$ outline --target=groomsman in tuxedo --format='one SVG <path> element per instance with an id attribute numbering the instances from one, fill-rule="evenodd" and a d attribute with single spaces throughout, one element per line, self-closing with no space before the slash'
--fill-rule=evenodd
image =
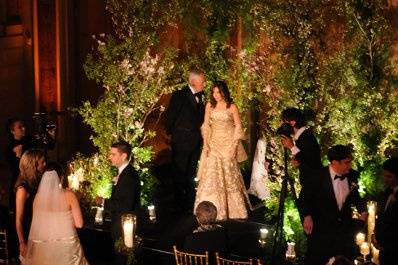
<path id="1" fill-rule="evenodd" d="M 393 265 L 398 264 L 397 252 L 398 248 L 398 158 L 390 158 L 383 163 L 383 176 L 385 185 L 389 188 L 387 192 L 385 203 L 380 203 L 377 222 L 376 221 L 375 234 L 376 244 L 380 250 L 380 265 Z"/>
<path id="2" fill-rule="evenodd" d="M 360 220 L 365 221 L 367 217 L 366 208 L 366 202 L 359 196 L 357 180 L 356 174 L 350 174 L 352 163 L 352 151 L 350 147 L 342 145 L 336 145 L 329 149 L 328 154 L 329 165 L 323 168 L 318 172 L 313 174 L 304 186 L 300 195 L 300 213 L 304 217 L 303 226 L 304 230 L 308 237 L 307 246 L 306 265 L 324 265 L 332 257 L 340 255 L 347 257 L 351 259 L 355 257 L 354 230 L 354 222 L 352 218 L 351 206 L 354 205 L 361 214 Z"/>
<path id="3" fill-rule="evenodd" d="M 99 196 L 97 199 L 97 204 L 101 204 L 104 203 L 105 209 L 111 212 L 112 223 L 111 224 L 111 230 L 112 238 L 116 241 L 122 237 L 121 215 L 125 213 L 137 212 L 140 206 L 140 184 L 139 177 L 137 173 L 129 162 L 132 148 L 130 144 L 123 141 L 112 144 L 109 157 L 112 165 L 118 168 L 118 175 L 113 178 L 113 186 L 110 199 L 105 200 Z M 126 264 L 126 257 L 117 254 L 113 264 L 118 265 L 122 265 Z"/>
<path id="4" fill-rule="evenodd" d="M 318 170 L 322 167 L 320 151 L 320 148 L 316 138 L 311 130 L 306 127 L 306 122 L 305 118 L 303 114 L 299 109 L 295 108 L 286 108 L 282 113 L 282 118 L 283 122 L 287 123 L 293 127 L 293 131 L 294 133 L 293 138 L 282 135 L 282 145 L 287 149 L 291 150 L 293 157 L 293 163 L 298 164 L 299 169 L 299 173 L 300 183 L 303 185 L 306 180 L 313 172 Z"/>
<path id="5" fill-rule="evenodd" d="M 174 190 L 174 194 L 176 203 L 183 212 L 191 212 L 193 207 L 195 192 L 194 178 L 196 173 L 197 163 L 199 159 L 202 142 L 202 138 L 200 129 L 204 119 L 204 95 L 203 91 L 205 82 L 205 74 L 201 71 L 196 69 L 190 71 L 189 78 L 189 84 L 180 90 L 173 93 L 166 114 L 166 128 L 167 132 L 171 137 L 172 159 Z"/>

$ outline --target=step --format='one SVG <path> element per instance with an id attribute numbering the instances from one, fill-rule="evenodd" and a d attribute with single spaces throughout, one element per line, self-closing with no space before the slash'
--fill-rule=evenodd
<path id="1" fill-rule="evenodd" d="M 23 52 L 23 48 L 19 47 L 16 48 L 2 49 L 0 53 L 0 67 L 8 66 L 13 65 L 21 65 L 24 63 Z"/>
<path id="2" fill-rule="evenodd" d="M 3 50 L 8 48 L 23 47 L 24 45 L 24 37 L 20 35 L 16 35 L 18 36 L 9 36 L 1 37 L 0 40 L 0 52 L 1 52 L 5 51 Z"/>
<path id="3" fill-rule="evenodd" d="M 5 35 L 8 36 L 22 35 L 23 33 L 23 25 L 19 24 L 15 24 L 17 25 L 10 25 L 6 26 Z"/>
<path id="4" fill-rule="evenodd" d="M 14 83 L 16 83 L 20 82 L 23 76 L 24 72 L 24 66 L 22 65 L 12 65 L 4 67 L 0 67 L 0 88 L 2 87 L 6 87 Z"/>

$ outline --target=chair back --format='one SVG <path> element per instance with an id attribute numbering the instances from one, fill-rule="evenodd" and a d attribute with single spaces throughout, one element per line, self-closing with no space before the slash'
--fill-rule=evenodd
<path id="1" fill-rule="evenodd" d="M 264 265 L 266 264 L 259 259 L 257 259 L 257 265 Z"/>
<path id="2" fill-rule="evenodd" d="M 175 259 L 176 259 L 176 265 L 209 265 L 209 255 L 207 251 L 203 254 L 197 254 L 189 253 L 177 250 L 176 246 L 173 246 Z"/>
<path id="3" fill-rule="evenodd" d="M 217 265 L 252 265 L 252 259 L 247 260 L 249 261 L 244 261 L 232 260 L 220 257 L 218 253 L 216 253 L 216 257 Z"/>
<path id="4" fill-rule="evenodd" d="M 6 230 L 0 229 L 0 264 L 4 264 L 8 265 L 9 264 L 8 247 L 8 243 L 7 234 Z"/>

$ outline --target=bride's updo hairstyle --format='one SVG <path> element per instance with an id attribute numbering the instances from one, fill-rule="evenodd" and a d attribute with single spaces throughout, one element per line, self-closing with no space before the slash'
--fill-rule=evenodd
<path id="1" fill-rule="evenodd" d="M 215 107 L 217 102 L 216 101 L 213 96 L 213 92 L 216 87 L 217 87 L 220 93 L 227 104 L 227 107 L 228 109 L 233 102 L 233 99 L 231 98 L 229 90 L 225 81 L 216 81 L 213 83 L 212 90 L 212 91 L 210 99 L 211 106 L 214 108 Z"/>

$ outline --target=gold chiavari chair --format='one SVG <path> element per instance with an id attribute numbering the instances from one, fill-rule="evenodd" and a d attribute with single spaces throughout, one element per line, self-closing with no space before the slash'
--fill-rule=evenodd
<path id="1" fill-rule="evenodd" d="M 207 251 L 203 254 L 196 254 L 184 252 L 177 250 L 176 246 L 173 246 L 175 259 L 176 259 L 176 265 L 209 265 L 209 255 Z"/>
<path id="2" fill-rule="evenodd" d="M 265 265 L 265 263 L 264 263 L 259 259 L 257 259 L 257 265 Z"/>
<path id="3" fill-rule="evenodd" d="M 0 264 L 4 264 L 8 265 L 9 264 L 8 249 L 8 245 L 7 234 L 6 230 L 1 229 L 0 232 Z"/>
<path id="4" fill-rule="evenodd" d="M 217 265 L 252 265 L 252 259 L 250 259 L 247 261 L 240 261 L 227 259 L 220 257 L 218 253 L 216 253 L 216 257 Z"/>

